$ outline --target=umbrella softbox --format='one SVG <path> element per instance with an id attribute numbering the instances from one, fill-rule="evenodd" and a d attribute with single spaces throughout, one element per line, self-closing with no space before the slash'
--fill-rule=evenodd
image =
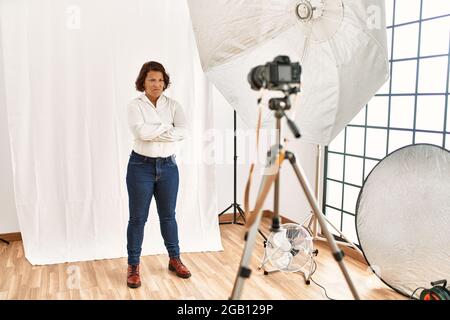
<path id="1" fill-rule="evenodd" d="M 353 118 L 385 82 L 388 78 L 387 49 L 383 0 L 213 0 L 188 0 L 192 21 L 203 68 L 210 79 L 249 127 L 255 127 L 257 122 L 257 103 L 258 93 L 251 90 L 247 80 L 248 73 L 254 66 L 264 64 L 279 55 L 289 56 L 293 62 L 298 61 L 302 64 L 302 91 L 293 106 L 296 114 L 296 120 L 305 141 L 327 145 Z M 265 119 L 272 120 L 267 107 Z"/>

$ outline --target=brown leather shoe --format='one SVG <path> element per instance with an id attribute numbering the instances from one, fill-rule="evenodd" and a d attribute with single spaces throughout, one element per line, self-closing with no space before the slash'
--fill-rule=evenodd
<path id="1" fill-rule="evenodd" d="M 188 278 L 192 275 L 191 274 L 187 267 L 181 262 L 180 258 L 170 258 L 168 267 L 170 271 L 176 272 L 176 275 L 179 277 L 184 278 Z"/>
<path id="2" fill-rule="evenodd" d="M 128 265 L 127 278 L 127 286 L 131 288 L 137 288 L 141 286 L 140 276 L 139 271 L 139 265 Z"/>

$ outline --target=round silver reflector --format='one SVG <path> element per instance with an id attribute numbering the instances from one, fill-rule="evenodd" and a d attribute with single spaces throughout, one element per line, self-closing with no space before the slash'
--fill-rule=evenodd
<path id="1" fill-rule="evenodd" d="M 356 207 L 356 229 L 358 238 L 367 262 L 380 279 L 399 293 L 409 296 L 419 287 L 430 288 L 430 282 L 445 279 L 450 280 L 450 152 L 434 145 L 420 144 L 405 147 L 394 152 L 381 161 L 372 171 L 366 180 L 360 192 Z"/>

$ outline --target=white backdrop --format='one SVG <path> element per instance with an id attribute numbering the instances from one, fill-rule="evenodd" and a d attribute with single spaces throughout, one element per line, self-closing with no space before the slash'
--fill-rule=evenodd
<path id="1" fill-rule="evenodd" d="M 134 89 L 134 82 L 143 63 L 150 60 L 161 61 L 172 76 L 173 87 L 165 93 L 180 102 L 186 112 L 191 128 L 191 139 L 185 143 L 179 156 L 181 181 L 177 209 L 181 252 L 222 250 L 218 225 L 214 173 L 214 166 L 198 163 L 198 159 L 208 147 L 202 133 L 212 124 L 211 89 L 201 70 L 187 6 L 184 0 L 149 1 L 145 0 L 88 1 L 64 0 L 0 0 L 0 33 L 4 82 L 13 167 L 17 211 L 27 259 L 33 264 L 44 264 L 121 257 L 126 256 L 126 230 L 128 218 L 128 200 L 125 181 L 126 167 L 133 140 L 126 123 L 126 104 L 138 94 Z M 165 253 L 153 200 L 145 235 L 143 254 Z"/>

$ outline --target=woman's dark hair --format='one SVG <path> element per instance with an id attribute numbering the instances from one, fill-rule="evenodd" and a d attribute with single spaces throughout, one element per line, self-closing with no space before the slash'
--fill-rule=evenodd
<path id="1" fill-rule="evenodd" d="M 170 85 L 170 78 L 169 74 L 167 74 L 163 65 L 159 63 L 154 61 L 150 61 L 150 62 L 145 63 L 142 67 L 138 77 L 135 83 L 137 92 L 138 91 L 143 92 L 145 91 L 144 83 L 148 72 L 153 71 L 161 72 L 163 74 L 164 82 L 164 90 L 166 90 Z"/>

